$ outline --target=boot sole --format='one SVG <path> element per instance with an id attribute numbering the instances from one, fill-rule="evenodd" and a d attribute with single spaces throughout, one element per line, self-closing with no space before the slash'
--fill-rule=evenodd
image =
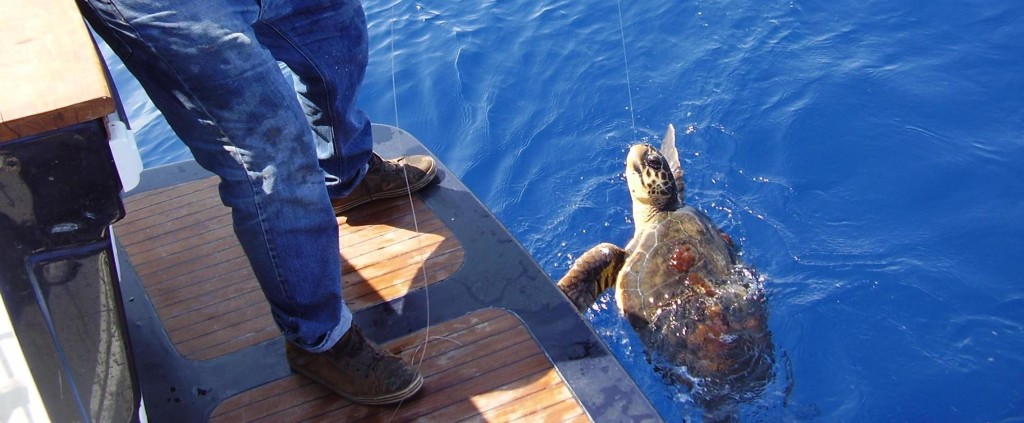
<path id="1" fill-rule="evenodd" d="M 334 212 L 337 216 L 344 212 L 372 201 L 376 200 L 396 197 L 413 193 L 421 189 L 433 181 L 436 176 L 436 165 L 428 169 L 424 178 L 414 184 L 410 184 L 408 188 L 396 189 L 375 194 L 341 206 L 334 206 Z"/>
<path id="2" fill-rule="evenodd" d="M 417 374 L 416 379 L 407 387 L 397 392 L 383 396 L 367 397 L 362 397 L 344 392 L 336 389 L 330 384 L 310 372 L 305 371 L 305 369 L 290 366 L 293 372 L 300 374 L 327 388 L 338 395 L 354 403 L 366 405 L 383 405 L 392 404 L 406 399 L 416 394 L 422 388 L 423 382 L 422 375 Z"/>

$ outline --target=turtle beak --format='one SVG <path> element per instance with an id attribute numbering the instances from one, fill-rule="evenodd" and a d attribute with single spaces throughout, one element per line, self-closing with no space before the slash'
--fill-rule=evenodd
<path id="1" fill-rule="evenodd" d="M 639 144 L 631 146 L 627 155 L 626 162 L 627 164 L 636 163 L 638 158 L 641 154 L 640 149 L 642 149 L 642 144 Z"/>
<path id="2" fill-rule="evenodd" d="M 643 154 L 642 149 L 642 145 L 633 145 L 630 149 L 625 160 L 626 170 L 627 174 L 631 172 L 636 174 L 640 173 Z"/>

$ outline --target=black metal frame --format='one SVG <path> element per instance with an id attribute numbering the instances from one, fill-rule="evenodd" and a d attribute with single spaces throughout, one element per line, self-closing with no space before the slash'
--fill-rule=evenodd
<path id="1" fill-rule="evenodd" d="M 55 421 L 138 420 L 138 383 L 134 376 L 131 352 L 126 340 L 125 318 L 108 227 L 124 215 L 120 194 L 121 184 L 109 148 L 104 122 L 100 119 L 0 144 L 0 194 L 7 207 L 0 209 L 0 290 L 26 360 L 50 418 Z M 113 385 L 111 391 L 104 391 L 93 382 L 98 378 Z M 105 360 L 107 368 L 97 368 L 97 362 Z"/>

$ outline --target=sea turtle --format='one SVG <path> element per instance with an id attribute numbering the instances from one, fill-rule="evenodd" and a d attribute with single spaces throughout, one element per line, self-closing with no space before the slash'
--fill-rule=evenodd
<path id="1" fill-rule="evenodd" d="M 773 349 L 768 327 L 763 284 L 754 272 L 738 260 L 732 239 L 722 231 L 702 212 L 681 202 L 684 190 L 683 173 L 675 147 L 674 128 L 669 124 L 660 152 L 648 143 L 631 146 L 626 161 L 626 177 L 632 199 L 635 234 L 624 250 L 610 243 L 598 244 L 578 258 L 557 285 L 581 312 L 589 308 L 603 291 L 614 286 L 618 308 L 644 342 L 648 352 L 659 356 L 659 370 L 672 379 L 693 388 L 693 396 L 707 413 L 710 409 L 734 411 L 735 401 L 758 393 L 772 377 Z"/>

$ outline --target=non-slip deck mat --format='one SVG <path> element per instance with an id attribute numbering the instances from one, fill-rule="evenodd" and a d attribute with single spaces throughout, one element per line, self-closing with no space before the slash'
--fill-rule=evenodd
<path id="1" fill-rule="evenodd" d="M 181 355 L 194 360 L 211 359 L 281 336 L 270 315 L 269 308 L 231 226 L 230 210 L 221 203 L 217 191 L 218 178 L 212 178 L 145 192 L 125 199 L 126 217 L 114 226 L 117 240 L 127 253 L 173 344 Z M 373 202 L 355 209 L 338 218 L 343 268 L 343 293 L 350 308 L 354 311 L 399 297 L 411 290 L 445 279 L 461 267 L 465 255 L 460 243 L 419 197 L 413 194 L 412 207 L 408 196 Z M 419 231 L 414 230 L 413 206 Z"/>
<path id="2" fill-rule="evenodd" d="M 286 377 L 227 399 L 213 411 L 211 422 L 280 422 L 325 421 L 337 422 L 416 421 L 441 422 L 480 421 L 506 422 L 519 421 L 590 421 L 577 400 L 519 319 L 502 309 L 483 309 L 450 321 L 408 335 L 383 345 L 412 363 L 424 352 L 418 348 L 429 334 L 426 351 L 419 368 L 425 379 L 423 388 L 417 395 L 397 406 L 361 406 L 343 399 L 316 383 L 300 375 Z"/>

